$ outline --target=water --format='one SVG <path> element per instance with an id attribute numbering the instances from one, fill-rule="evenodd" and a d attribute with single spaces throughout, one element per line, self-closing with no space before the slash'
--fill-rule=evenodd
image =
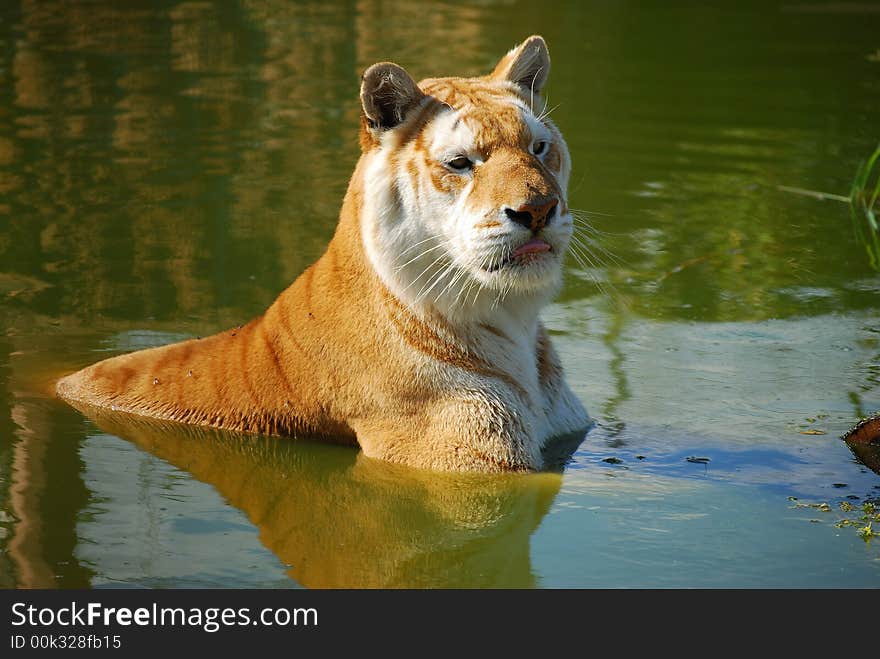
<path id="1" fill-rule="evenodd" d="M 839 436 L 862 415 L 880 409 L 880 279 L 855 239 L 845 204 L 793 195 L 780 184 L 846 195 L 856 168 L 880 140 L 880 8 L 874 3 L 588 3 L 448 2 L 431 7 L 409 2 L 69 2 L 4 1 L 0 14 L 0 585 L 55 587 L 586 586 L 880 586 L 880 546 L 835 523 L 858 514 L 840 509 L 880 496 L 880 478 L 856 460 Z M 561 473 L 483 477 L 421 474 L 369 460 L 352 449 L 177 427 L 86 418 L 50 395 L 53 378 L 108 355 L 234 327 L 261 312 L 326 247 L 342 197 L 357 155 L 358 75 L 375 60 L 396 60 L 417 76 L 484 73 L 515 42 L 536 31 L 546 36 L 554 60 L 548 98 L 573 154 L 571 205 L 586 211 L 609 251 L 588 270 L 570 262 L 562 296 L 544 315 L 573 387 L 600 423 Z"/>

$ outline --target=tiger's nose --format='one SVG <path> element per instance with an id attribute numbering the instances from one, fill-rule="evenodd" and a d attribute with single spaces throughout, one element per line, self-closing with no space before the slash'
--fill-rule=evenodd
<path id="1" fill-rule="evenodd" d="M 537 231 L 547 225 L 550 221 L 555 213 L 559 200 L 554 197 L 543 197 L 534 199 L 515 210 L 511 208 L 505 208 L 505 213 L 508 218 L 517 223 L 533 231 Z"/>

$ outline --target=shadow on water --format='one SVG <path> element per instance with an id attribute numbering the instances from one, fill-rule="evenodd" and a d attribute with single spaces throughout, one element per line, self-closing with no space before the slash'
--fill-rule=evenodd
<path id="1" fill-rule="evenodd" d="M 347 587 L 531 587 L 536 586 L 530 559 L 530 537 L 550 508 L 562 481 L 557 473 L 494 476 L 422 472 L 368 458 L 353 449 L 309 442 L 243 435 L 91 409 L 83 409 L 102 429 L 126 440 L 213 486 L 226 501 L 242 511 L 258 529 L 261 542 L 289 567 L 289 576 L 304 586 L 322 588 Z"/>

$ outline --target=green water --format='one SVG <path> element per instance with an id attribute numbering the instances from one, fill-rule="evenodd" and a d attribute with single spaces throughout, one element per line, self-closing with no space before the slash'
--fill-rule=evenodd
<path id="1" fill-rule="evenodd" d="M 144 2 L 8 0 L 0 5 L 0 587 L 574 586 L 880 586 L 880 542 L 865 543 L 853 527 L 837 528 L 842 504 L 880 497 L 880 477 L 857 461 L 839 437 L 862 414 L 880 409 L 880 280 L 854 236 L 846 205 L 780 191 L 780 184 L 846 195 L 857 166 L 880 141 L 880 6 L 875 3 L 751 2 L 724 3 L 484 2 Z M 544 315 L 573 387 L 599 422 L 562 472 L 511 477 L 425 475 L 375 462 L 350 449 L 184 428 L 90 420 L 50 396 L 52 378 L 111 354 L 219 331 L 258 315 L 326 247 L 357 154 L 358 74 L 372 62 L 393 59 L 418 76 L 485 73 L 507 49 L 532 32 L 545 35 L 553 59 L 548 98 L 573 154 L 571 205 L 587 211 L 604 247 L 589 270 L 570 262 L 564 292 Z M 796 504 L 828 502 L 831 512 Z"/>

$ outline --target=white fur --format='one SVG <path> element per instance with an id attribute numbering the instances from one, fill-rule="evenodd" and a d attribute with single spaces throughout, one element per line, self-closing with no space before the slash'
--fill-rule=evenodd
<path id="1" fill-rule="evenodd" d="M 388 159 L 395 135 L 387 134 L 383 138 L 387 144 L 372 154 L 366 169 L 366 191 L 363 226 L 363 238 L 370 260 L 385 283 L 400 299 L 417 310 L 431 307 L 456 322 L 488 322 L 511 315 L 511 320 L 532 318 L 555 294 L 561 284 L 561 265 L 573 228 L 570 214 L 555 217 L 543 233 L 543 238 L 553 246 L 554 255 L 527 269 L 507 269 L 491 274 L 477 266 L 495 264 L 531 237 L 529 230 L 515 224 L 505 216 L 503 207 L 473 210 L 467 206 L 470 184 L 459 194 L 444 195 L 429 185 L 422 185 L 418 197 L 405 170 L 393 181 Z M 482 163 L 482 156 L 475 149 L 473 135 L 465 121 L 455 121 L 464 113 L 449 110 L 440 114 L 428 127 L 432 155 L 441 162 L 455 155 L 468 155 L 478 168 Z M 566 150 L 558 131 L 553 133 L 537 119 L 524 104 L 512 100 L 531 129 L 535 140 L 552 140 L 562 144 L 563 164 L 557 179 L 561 189 L 566 190 L 570 168 Z M 504 228 L 485 229 L 474 226 L 488 219 L 497 219 Z"/>
<path id="2" fill-rule="evenodd" d="M 518 415 L 533 443 L 527 450 L 538 453 L 546 438 L 584 428 L 590 421 L 585 409 L 564 382 L 555 392 L 542 391 L 534 358 L 539 326 L 538 311 L 550 301 L 561 285 L 562 262 L 573 230 L 571 214 L 556 215 L 541 234 L 554 251 L 529 267 L 508 267 L 492 273 L 480 267 L 496 263 L 531 238 L 531 231 L 508 220 L 503 208 L 472 208 L 468 202 L 473 180 L 459 193 L 444 194 L 428 183 L 415 190 L 404 166 L 398 174 L 390 170 L 389 153 L 396 147 L 392 131 L 382 136 L 382 146 L 368 155 L 365 171 L 365 196 L 362 219 L 362 236 L 369 260 L 389 290 L 418 314 L 441 313 L 451 324 L 477 339 L 481 356 L 521 384 L 533 401 L 541 401 L 540 409 L 520 409 Z M 456 111 L 448 107 L 423 129 L 432 157 L 441 162 L 466 154 L 479 168 L 483 162 L 467 120 L 466 107 Z M 526 105 L 510 97 L 532 133 L 533 143 L 542 140 L 559 143 L 563 162 L 556 178 L 561 190 L 566 190 L 571 167 L 567 149 L 558 131 L 540 122 Z M 485 393 L 504 405 L 523 408 L 522 402 L 497 383 L 469 381 L 480 376 L 462 375 L 459 384 Z M 514 344 L 478 327 L 483 322 L 501 330 Z M 502 226 L 484 229 L 475 226 L 488 219 L 497 220 Z"/>

